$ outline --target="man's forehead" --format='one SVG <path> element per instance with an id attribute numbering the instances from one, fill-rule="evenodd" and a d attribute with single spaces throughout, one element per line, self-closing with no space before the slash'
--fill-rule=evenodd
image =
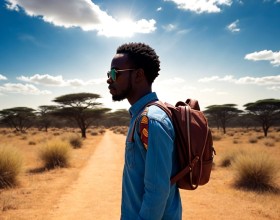
<path id="1" fill-rule="evenodd" d="M 128 55 L 127 54 L 119 53 L 120 54 L 116 54 L 113 59 L 111 65 L 111 66 L 115 67 L 116 65 L 116 67 L 121 66 L 128 65 L 129 63 Z"/>

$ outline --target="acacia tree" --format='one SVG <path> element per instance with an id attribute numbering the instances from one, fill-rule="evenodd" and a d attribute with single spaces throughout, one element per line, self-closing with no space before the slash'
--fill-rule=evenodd
<path id="1" fill-rule="evenodd" d="M 119 109 L 119 110 L 112 112 L 107 113 L 106 115 L 106 119 L 103 123 L 108 126 L 128 126 L 129 124 L 130 119 L 130 115 L 128 111 L 129 110 L 123 109 Z"/>
<path id="2" fill-rule="evenodd" d="M 101 108 L 102 104 L 95 101 L 97 99 L 102 97 L 98 94 L 88 93 L 75 93 L 73 94 L 69 94 L 58 97 L 53 100 L 54 102 L 59 103 L 59 108 L 53 112 L 54 115 L 67 118 L 75 122 L 80 129 L 82 138 L 86 138 L 86 131 L 89 126 L 93 124 L 94 121 L 101 118 L 106 112 L 111 110 L 106 108 Z"/>
<path id="3" fill-rule="evenodd" d="M 275 123 L 280 120 L 280 99 L 263 99 L 252 103 L 248 103 L 244 105 L 246 111 L 247 110 L 253 117 L 253 118 L 261 124 L 264 134 L 265 138 L 267 136 L 269 128 Z"/>
<path id="4" fill-rule="evenodd" d="M 44 128 L 47 133 L 49 127 L 52 123 L 54 119 L 53 115 L 52 114 L 54 111 L 58 109 L 58 106 L 52 105 L 41 105 L 43 106 L 39 106 L 38 113 L 37 111 L 39 127 L 42 128 Z"/>
<path id="5" fill-rule="evenodd" d="M 204 113 L 211 117 L 216 121 L 217 125 L 217 127 L 219 127 L 219 123 L 223 129 L 224 135 L 226 132 L 226 126 L 229 120 L 230 120 L 233 118 L 239 116 L 237 115 L 243 111 L 236 108 L 236 104 L 225 104 L 223 105 L 212 105 L 205 108 L 208 109 L 204 111 Z"/>
<path id="6" fill-rule="evenodd" d="M 26 107 L 13 107 L 15 108 L 10 108 L 1 110 L 0 113 L 1 122 L 8 125 L 9 126 L 16 129 L 16 131 L 24 132 L 25 131 L 33 125 L 35 117 L 36 117 L 34 109 Z"/>

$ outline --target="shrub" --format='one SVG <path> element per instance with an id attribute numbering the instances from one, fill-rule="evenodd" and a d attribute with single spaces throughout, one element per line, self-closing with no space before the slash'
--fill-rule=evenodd
<path id="1" fill-rule="evenodd" d="M 264 145 L 270 147 L 276 146 L 275 145 L 275 140 L 271 139 L 267 139 L 264 141 Z"/>
<path id="2" fill-rule="evenodd" d="M 77 135 L 70 135 L 69 138 L 69 142 L 70 144 L 74 149 L 81 148 L 83 144 L 83 141 L 81 137 Z"/>
<path id="3" fill-rule="evenodd" d="M 221 160 L 221 166 L 223 167 L 227 167 L 231 166 L 234 162 L 236 158 L 239 154 L 243 154 L 245 152 L 241 151 L 233 150 L 228 150 L 226 154 L 222 155 Z"/>
<path id="4" fill-rule="evenodd" d="M 233 165 L 235 172 L 235 176 L 234 180 L 235 186 L 243 188 L 250 190 L 262 192 L 276 189 L 276 185 L 275 181 L 277 178 L 277 171 L 278 173 L 277 165 L 268 155 L 262 152 L 252 152 L 245 154 L 240 154 L 236 157 Z"/>
<path id="5" fill-rule="evenodd" d="M 221 162 L 221 166 L 224 167 L 228 167 L 232 165 L 232 162 L 234 158 L 233 156 L 228 155 L 224 157 Z"/>
<path id="6" fill-rule="evenodd" d="M 233 140 L 233 144 L 238 144 L 243 142 L 238 138 L 240 137 L 235 137 Z"/>
<path id="7" fill-rule="evenodd" d="M 221 135 L 213 134 L 212 137 L 213 141 L 218 141 L 222 139 L 222 136 Z"/>
<path id="8" fill-rule="evenodd" d="M 29 141 L 28 144 L 31 145 L 36 145 L 36 142 L 34 141 Z"/>
<path id="9" fill-rule="evenodd" d="M 258 139 L 255 137 L 251 137 L 250 139 L 249 137 L 249 143 L 253 143 L 251 144 L 256 143 L 258 142 Z"/>
<path id="10" fill-rule="evenodd" d="M 98 132 L 94 131 L 92 131 L 91 134 L 93 136 L 97 136 L 98 134 Z"/>
<path id="11" fill-rule="evenodd" d="M 105 129 L 101 128 L 100 128 L 99 132 L 100 134 L 104 134 L 106 131 Z"/>
<path id="12" fill-rule="evenodd" d="M 22 158 L 18 151 L 16 149 L 9 147 L 0 147 L 0 188 L 12 187 L 12 186 L 16 185 L 18 176 L 22 168 Z"/>
<path id="13" fill-rule="evenodd" d="M 44 162 L 44 167 L 50 169 L 58 167 L 66 167 L 69 165 L 70 155 L 70 145 L 65 141 L 63 141 L 58 139 L 54 139 L 47 142 L 46 145 L 41 148 L 39 154 L 40 159 Z"/>

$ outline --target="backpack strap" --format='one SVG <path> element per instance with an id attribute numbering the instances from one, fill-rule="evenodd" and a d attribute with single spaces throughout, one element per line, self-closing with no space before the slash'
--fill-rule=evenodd
<path id="1" fill-rule="evenodd" d="M 134 140 L 134 135 L 135 129 L 137 124 L 139 124 L 139 134 L 142 142 L 146 150 L 147 150 L 148 146 L 148 127 L 149 119 L 147 115 L 149 107 L 153 105 L 157 106 L 158 107 L 164 111 L 167 114 L 171 121 L 172 121 L 172 115 L 170 111 L 165 105 L 163 102 L 159 101 L 155 101 L 148 103 L 145 107 L 144 111 L 135 119 L 131 132 L 130 132 L 128 137 L 128 141 L 133 142 Z"/>

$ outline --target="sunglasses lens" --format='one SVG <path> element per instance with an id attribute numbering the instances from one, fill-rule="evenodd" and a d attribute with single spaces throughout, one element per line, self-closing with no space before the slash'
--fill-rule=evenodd
<path id="1" fill-rule="evenodd" d="M 116 71 L 117 70 L 113 69 L 110 71 L 111 75 L 113 81 L 116 81 Z"/>
<path id="2" fill-rule="evenodd" d="M 112 78 L 113 81 L 117 80 L 116 79 L 116 70 L 115 69 L 111 69 L 111 70 L 107 72 L 107 77 L 109 78 L 107 79 Z"/>

